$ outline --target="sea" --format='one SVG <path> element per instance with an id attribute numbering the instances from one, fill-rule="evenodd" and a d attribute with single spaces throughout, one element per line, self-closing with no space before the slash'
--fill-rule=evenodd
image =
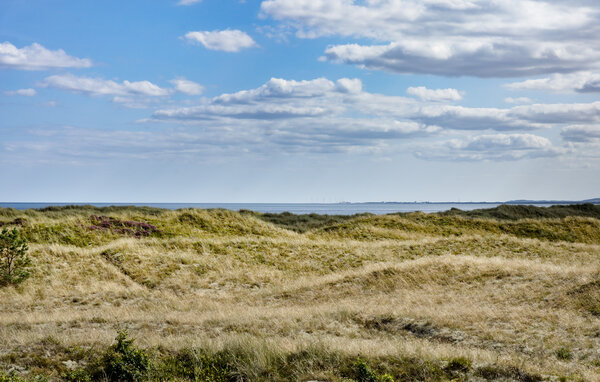
<path id="1" fill-rule="evenodd" d="M 429 213 L 446 211 L 455 208 L 467 211 L 476 209 L 495 208 L 503 203 L 476 203 L 422 202 L 411 203 L 383 202 L 355 203 L 41 203 L 18 203 L 0 202 L 0 208 L 12 208 L 20 210 L 31 209 L 39 209 L 51 206 L 84 205 L 90 205 L 98 207 L 117 206 L 143 206 L 175 210 L 188 208 L 207 209 L 226 209 L 235 211 L 244 210 L 250 210 L 263 213 L 276 213 L 289 212 L 295 214 L 307 214 L 311 213 L 333 215 L 352 215 L 360 213 L 369 213 L 381 215 L 398 212 L 411 212 L 420 211 Z M 560 203 L 526 203 L 530 205 L 546 207 Z"/>

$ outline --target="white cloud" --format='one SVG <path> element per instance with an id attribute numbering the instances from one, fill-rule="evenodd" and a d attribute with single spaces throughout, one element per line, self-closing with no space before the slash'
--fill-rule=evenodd
<path id="1" fill-rule="evenodd" d="M 383 147 L 389 141 L 430 136 L 439 133 L 440 127 L 398 117 L 416 107 L 417 101 L 409 98 L 385 96 L 363 92 L 361 80 L 345 78 L 334 81 L 323 78 L 299 81 L 274 78 L 257 88 L 201 99 L 197 105 L 162 109 L 155 112 L 152 120 L 165 122 L 195 125 L 204 129 L 220 126 L 228 130 L 242 129 L 246 133 L 250 131 L 266 140 L 263 145 L 273 145 L 291 150 L 328 151 L 368 150 Z"/>
<path id="2" fill-rule="evenodd" d="M 203 86 L 195 82 L 182 78 L 178 78 L 170 81 L 174 86 L 176 91 L 188 95 L 198 95 L 202 94 L 204 90 Z"/>
<path id="3" fill-rule="evenodd" d="M 321 36 L 342 36 L 348 38 L 368 38 L 377 42 L 370 45 L 347 44 L 331 46 L 324 52 L 327 59 L 371 69 L 402 73 L 423 73 L 452 76 L 511 77 L 570 72 L 598 68 L 600 60 L 600 42 L 592 36 L 600 35 L 600 3 L 592 1 L 561 2 L 553 0 L 317 0 L 264 0 L 261 5 L 261 15 L 271 17 L 296 30 L 299 38 L 313 38 Z"/>
<path id="4" fill-rule="evenodd" d="M 36 43 L 26 47 L 19 48 L 8 42 L 0 43 L 0 68 L 18 69 L 25 70 L 41 70 L 53 68 L 86 68 L 92 66 L 92 61 L 89 59 L 84 59 L 73 57 L 68 55 L 62 50 L 49 50 L 42 46 Z"/>
<path id="5" fill-rule="evenodd" d="M 512 98 L 514 97 L 508 97 L 504 99 L 505 103 L 512 104 L 529 104 L 534 102 L 529 98 L 525 97 Z"/>
<path id="6" fill-rule="evenodd" d="M 40 86 L 52 88 L 90 96 L 111 96 L 113 102 L 118 103 L 129 108 L 147 108 L 156 101 L 172 94 L 174 90 L 162 88 L 148 81 L 138 81 L 134 82 L 128 81 L 118 82 L 111 80 L 106 80 L 101 78 L 81 77 L 70 74 L 63 74 L 50 76 L 44 79 Z"/>
<path id="7" fill-rule="evenodd" d="M 422 87 L 409 87 L 406 94 L 417 97 L 424 101 L 433 101 L 431 102 L 440 101 L 458 101 L 462 99 L 462 97 L 458 90 L 450 88 L 446 89 L 430 89 L 420 86 Z"/>
<path id="8" fill-rule="evenodd" d="M 201 2 L 203 0 L 180 0 L 177 4 L 182 6 L 186 6 L 196 4 Z"/>
<path id="9" fill-rule="evenodd" d="M 228 52 L 237 52 L 243 49 L 250 48 L 257 46 L 256 42 L 247 34 L 243 31 L 226 29 L 228 30 L 217 31 L 195 31 L 187 33 L 184 37 L 188 40 L 202 44 L 206 48 L 212 50 L 216 50 Z"/>
<path id="10" fill-rule="evenodd" d="M 600 142 L 600 125 L 574 125 L 566 127 L 562 130 L 561 134 L 563 138 L 567 141 L 574 142 Z"/>
<path id="11" fill-rule="evenodd" d="M 550 91 L 558 93 L 600 93 L 600 72 L 578 72 L 567 74 L 555 74 L 550 77 L 538 79 L 534 79 L 507 84 L 504 86 L 512 90 L 531 90 Z"/>
<path id="12" fill-rule="evenodd" d="M 140 81 L 136 82 L 124 81 L 120 83 L 111 80 L 107 80 L 99 78 L 80 77 L 69 74 L 48 76 L 41 84 L 44 86 L 72 92 L 85 94 L 93 96 L 98 96 L 109 95 L 122 97 L 141 96 L 148 96 L 153 97 L 170 95 L 169 90 L 162 88 L 148 81 Z"/>
<path id="13" fill-rule="evenodd" d="M 487 130 L 506 131 L 539 129 L 544 127 L 542 124 L 512 115 L 512 109 L 486 108 L 471 108 L 460 106 L 429 106 L 425 105 L 410 117 L 423 123 L 441 126 L 447 129 L 458 130 Z"/>
<path id="14" fill-rule="evenodd" d="M 29 96 L 28 97 L 34 96 L 37 94 L 36 90 L 31 88 L 26 88 L 28 89 L 20 89 L 13 91 L 7 91 L 3 92 L 7 95 Z"/>
<path id="15" fill-rule="evenodd" d="M 359 79 L 340 78 L 342 79 L 337 80 L 337 86 L 340 91 L 350 93 L 361 93 L 362 89 L 362 81 Z"/>
<path id="16" fill-rule="evenodd" d="M 189 107 L 161 110 L 157 111 L 154 116 L 159 119 L 177 119 L 202 121 L 224 117 L 228 118 L 269 120 L 274 119 L 304 118 L 330 115 L 342 115 L 347 112 L 360 113 L 358 109 L 353 107 L 353 103 L 361 103 L 362 114 L 368 115 L 387 114 L 382 110 L 394 108 L 394 112 L 401 112 L 401 103 L 409 104 L 414 101 L 399 97 L 396 105 L 387 105 L 395 98 L 373 95 L 362 92 L 362 83 L 357 79 L 340 79 L 336 83 L 325 78 L 299 81 L 273 78 L 258 88 L 225 94 L 203 101 L 200 105 Z"/>
<path id="17" fill-rule="evenodd" d="M 484 135 L 462 139 L 454 139 L 424 148 L 415 152 L 416 156 L 421 159 L 446 161 L 450 160 L 457 161 L 480 161 L 484 160 L 503 161 L 555 157 L 561 155 L 566 150 L 554 146 L 547 138 L 530 134 L 496 134 L 492 135 Z"/>
<path id="18" fill-rule="evenodd" d="M 584 54 L 582 49 L 589 52 L 589 48 L 580 47 L 575 44 L 567 46 L 544 43 L 533 43 L 529 47 L 520 42 L 502 41 L 498 42 L 482 40 L 443 41 L 429 42 L 425 40 L 411 40 L 391 43 L 387 45 L 372 45 L 366 46 L 355 44 L 338 45 L 327 48 L 324 57 L 334 62 L 356 65 L 368 69 L 402 73 L 417 73 L 447 76 L 506 77 L 528 76 L 563 71 L 572 71 L 587 67 L 600 58 L 600 50 Z"/>
<path id="19" fill-rule="evenodd" d="M 600 123 L 600 102 L 595 102 L 591 103 L 555 104 L 537 104 L 513 107 L 508 114 L 512 118 L 514 118 L 541 124 L 546 124 L 550 126 L 564 124 L 593 124 Z"/>
<path id="20" fill-rule="evenodd" d="M 182 121 L 199 123 L 224 118 L 243 120 L 282 120 L 304 118 L 327 118 L 351 116 L 355 118 L 376 118 L 390 120 L 413 121 L 425 126 L 437 126 L 447 130 L 486 130 L 507 131 L 540 129 L 571 124 L 594 124 L 600 122 L 600 102 L 573 104 L 538 104 L 517 106 L 510 108 L 476 108 L 442 104 L 429 100 L 419 101 L 412 98 L 380 95 L 363 91 L 361 81 L 354 79 L 341 79 L 336 82 L 323 78 L 306 81 L 299 81 L 274 78 L 258 88 L 222 95 L 209 99 L 202 99 L 197 105 L 158 110 L 154 114 L 154 118 L 159 120 Z"/>
<path id="21" fill-rule="evenodd" d="M 456 158 L 464 160 L 495 159 L 510 160 L 562 155 L 564 150 L 552 146 L 547 138 L 517 132 L 541 129 L 562 129 L 569 125 L 588 126 L 600 125 L 600 102 L 571 104 L 540 104 L 520 105 L 507 108 L 477 108 L 445 104 L 438 101 L 440 94 L 455 97 L 454 92 L 443 92 L 414 90 L 413 92 L 424 95 L 423 99 L 370 93 L 364 89 L 360 80 L 344 78 L 334 81 L 324 78 L 298 81 L 274 78 L 259 87 L 209 98 L 201 98 L 182 106 L 164 107 L 154 112 L 150 121 L 196 127 L 200 129 L 221 129 L 229 134 L 249 134 L 263 142 L 258 146 L 272 150 L 305 150 L 323 152 L 332 152 L 354 150 L 407 150 L 412 153 L 417 145 L 413 141 L 420 138 L 459 136 L 479 131 L 489 133 L 477 138 L 446 142 L 431 149 L 421 148 L 419 156 L 427 159 Z M 492 130 L 504 134 L 489 134 Z M 437 155 L 434 149 L 442 150 Z"/>

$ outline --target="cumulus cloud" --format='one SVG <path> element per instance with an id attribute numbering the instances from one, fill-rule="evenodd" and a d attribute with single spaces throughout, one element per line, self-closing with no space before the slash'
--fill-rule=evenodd
<path id="1" fill-rule="evenodd" d="M 521 43 L 485 41 L 439 41 L 432 43 L 417 41 L 394 42 L 387 45 L 370 45 L 366 46 L 355 44 L 336 45 L 326 49 L 324 57 L 334 62 L 357 65 L 369 69 L 400 73 L 432 74 L 446 76 L 509 77 L 529 76 L 564 71 L 573 71 L 589 65 L 591 59 L 600 59 L 600 51 L 584 55 L 575 47 L 538 44 L 530 47 L 521 45 Z"/>
<path id="2" fill-rule="evenodd" d="M 275 150 L 284 146 L 288 150 L 313 150 L 321 152 L 357 150 L 393 150 L 407 140 L 430 139 L 483 132 L 482 138 L 447 142 L 434 148 L 442 150 L 440 155 L 426 148 L 419 151 L 422 158 L 460 158 L 467 160 L 490 159 L 509 160 L 561 155 L 563 151 L 549 144 L 549 139 L 522 132 L 543 129 L 562 129 L 569 125 L 586 126 L 600 125 L 600 102 L 565 104 L 531 104 L 500 108 L 478 108 L 440 103 L 439 98 L 455 98 L 454 92 L 416 89 L 410 92 L 424 96 L 415 98 L 383 95 L 366 91 L 359 79 L 342 78 L 335 81 L 324 78 L 308 80 L 290 80 L 275 78 L 256 88 L 223 94 L 210 98 L 201 98 L 181 106 L 164 107 L 156 110 L 148 121 L 195 127 L 199 129 L 222 129 L 229 134 L 236 132 L 262 138 L 259 146 Z M 563 137 L 569 132 L 573 136 L 574 130 L 564 130 Z M 415 145 L 401 149 L 413 151 Z M 503 134 L 489 134 L 495 131 Z"/>
<path id="3" fill-rule="evenodd" d="M 402 73 L 423 73 L 450 76 L 504 77 L 526 76 L 579 71 L 597 67 L 600 57 L 600 43 L 592 37 L 600 34 L 600 4 L 591 1 L 561 2 L 550 0 L 380 0 L 373 1 L 345 0 L 314 1 L 310 0 L 264 0 L 261 5 L 261 15 L 275 19 L 295 29 L 298 37 L 341 36 L 348 38 L 368 38 L 380 43 L 366 45 L 348 44 L 330 46 L 325 53 L 326 59 L 370 69 Z"/>
<path id="4" fill-rule="evenodd" d="M 367 115 L 382 115 L 387 114 L 383 110 L 390 109 L 394 106 L 388 104 L 394 97 L 384 97 L 362 92 L 362 84 L 360 80 L 343 78 L 335 82 L 322 78 L 301 81 L 273 78 L 258 88 L 231 93 L 226 93 L 210 99 L 204 99 L 202 103 L 196 106 L 159 110 L 153 114 L 155 119 L 170 119 L 192 121 L 204 121 L 208 119 L 225 118 L 270 120 L 275 119 L 305 118 L 323 116 L 343 115 L 347 112 L 360 113 Z M 404 104 L 415 103 L 409 99 L 398 98 L 396 104 L 396 111 L 400 112 Z M 351 104 L 362 103 L 361 112 Z"/>
<path id="5" fill-rule="evenodd" d="M 600 93 L 600 72 L 579 72 L 567 74 L 555 74 L 550 77 L 538 79 L 532 79 L 524 81 L 507 84 L 504 86 L 512 90 L 532 90 L 549 91 L 559 93 Z"/>
<path id="6" fill-rule="evenodd" d="M 0 43 L 0 68 L 27 70 L 41 70 L 53 68 L 86 68 L 92 66 L 92 60 L 85 58 L 85 59 L 69 56 L 62 50 L 50 50 L 37 43 L 22 48 L 18 48 L 9 42 Z"/>
<path id="7" fill-rule="evenodd" d="M 158 86 L 148 81 L 131 82 L 126 80 L 120 83 L 111 80 L 107 80 L 99 78 L 81 77 L 70 74 L 63 74 L 46 77 L 42 84 L 44 86 L 72 92 L 85 94 L 93 96 L 101 96 L 105 95 L 120 96 L 165 96 L 169 94 L 169 91 Z"/>
<path id="8" fill-rule="evenodd" d="M 7 95 L 29 96 L 28 97 L 34 96 L 37 94 L 36 90 L 31 88 L 26 88 L 28 89 L 20 89 L 13 91 L 7 91 L 3 92 Z"/>
<path id="9" fill-rule="evenodd" d="M 350 93 L 360 93 L 362 90 L 362 81 L 359 79 L 340 78 L 342 79 L 337 80 L 337 86 L 340 91 Z"/>
<path id="10" fill-rule="evenodd" d="M 262 136 L 267 144 L 292 150 L 305 150 L 323 152 L 373 149 L 384 146 L 390 141 L 431 136 L 439 133 L 442 128 L 399 117 L 417 105 L 417 101 L 409 98 L 385 96 L 363 92 L 361 80 L 345 78 L 334 81 L 323 78 L 299 81 L 274 78 L 259 87 L 202 99 L 196 105 L 161 109 L 154 112 L 152 120 L 186 125 L 190 124 L 203 128 L 224 126 L 228 129 L 242 129 L 246 133 L 253 130 L 255 136 Z"/>
<path id="11" fill-rule="evenodd" d="M 513 118 L 540 124 L 546 124 L 550 126 L 564 124 L 591 124 L 600 123 L 600 102 L 594 102 L 592 103 L 556 104 L 537 104 L 522 106 L 518 106 L 511 109 L 508 115 Z"/>
<path id="12" fill-rule="evenodd" d="M 310 118 L 330 118 L 336 116 L 352 116 L 356 118 L 382 118 L 390 120 L 402 120 L 416 122 L 426 126 L 438 126 L 444 129 L 455 130 L 492 130 L 501 131 L 530 130 L 572 124 L 592 124 L 600 122 L 600 102 L 573 104 L 544 104 L 522 105 L 509 108 L 478 108 L 441 104 L 430 99 L 418 101 L 412 98 L 381 95 L 364 91 L 360 80 L 343 78 L 335 82 L 324 78 L 300 81 L 273 78 L 258 88 L 224 94 L 208 99 L 204 98 L 196 105 L 157 110 L 154 114 L 154 119 L 204 123 L 209 120 L 224 118 L 259 120 Z M 419 94 L 423 93 L 424 98 L 435 98 L 428 91 L 414 90 Z M 453 91 L 440 93 L 453 95 Z"/>
<path id="13" fill-rule="evenodd" d="M 176 91 L 188 95 L 198 95 L 202 94 L 204 90 L 203 86 L 195 82 L 182 78 L 171 80 L 171 84 L 173 84 Z"/>
<path id="14" fill-rule="evenodd" d="M 574 125 L 566 127 L 562 130 L 561 134 L 563 138 L 567 141 L 572 142 L 600 142 L 600 125 Z"/>
<path id="15" fill-rule="evenodd" d="M 186 39 L 190 41 L 202 44 L 206 48 L 212 50 L 216 50 L 228 52 L 237 52 L 243 49 L 251 48 L 257 46 L 256 42 L 247 34 L 243 31 L 226 29 L 221 31 L 217 30 L 213 31 L 198 31 L 188 32 L 185 36 Z"/>
<path id="16" fill-rule="evenodd" d="M 82 77 L 69 74 L 63 74 L 50 76 L 44 79 L 40 86 L 91 96 L 113 96 L 112 101 L 129 108 L 147 108 L 154 98 L 169 96 L 173 90 L 162 88 L 149 81 L 138 81 L 134 82 L 128 81 L 118 82 L 111 80 L 107 80 L 100 78 Z"/>
<path id="17" fill-rule="evenodd" d="M 564 152 L 563 149 L 553 146 L 551 142 L 547 138 L 530 134 L 496 134 L 492 135 L 483 135 L 466 139 L 454 139 L 414 152 L 418 158 L 429 160 L 439 160 L 446 161 L 450 160 L 461 161 L 480 161 L 484 160 L 503 161 L 555 157 Z"/>
<path id="18" fill-rule="evenodd" d="M 449 88 L 447 89 L 429 89 L 425 87 L 409 87 L 406 94 L 417 97 L 424 101 L 442 102 L 447 101 L 458 101 L 462 99 L 462 97 L 458 90 Z"/>

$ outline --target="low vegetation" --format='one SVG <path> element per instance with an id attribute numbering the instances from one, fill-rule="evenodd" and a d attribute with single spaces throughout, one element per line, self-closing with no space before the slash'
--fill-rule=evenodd
<path id="1" fill-rule="evenodd" d="M 31 261 L 27 254 L 28 248 L 26 241 L 20 236 L 18 230 L 14 228 L 12 230 L 4 229 L 0 232 L 0 287 L 8 285 L 14 285 L 19 284 L 30 276 L 29 269 Z"/>
<path id="2" fill-rule="evenodd" d="M 25 250 L 27 260 L 21 263 L 29 279 L 6 283 L 0 288 L 0 381 L 543 381 L 599 381 L 600 373 L 600 222 L 596 205 L 547 208 L 508 206 L 471 212 L 453 211 L 437 214 L 410 213 L 385 215 L 323 216 L 185 209 L 172 211 L 149 208 L 72 206 L 22 211 L 0 208 L 4 242 Z"/>

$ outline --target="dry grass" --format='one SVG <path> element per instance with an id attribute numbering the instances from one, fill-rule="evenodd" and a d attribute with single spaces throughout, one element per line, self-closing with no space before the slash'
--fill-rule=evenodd
<path id="1" fill-rule="evenodd" d="M 22 365 L 52 375 L 54 364 L 32 365 L 25 354 L 47 354 L 52 346 L 101 349 L 111 343 L 118 329 L 126 327 L 139 344 L 169 352 L 198 348 L 213 352 L 240 347 L 252 356 L 245 369 L 249 380 L 270 379 L 252 372 L 290 354 L 311 351 L 372 360 L 393 369 L 394 360 L 411 358 L 439 362 L 463 355 L 478 366 L 489 365 L 518 369 L 531 374 L 600 381 L 600 221 L 592 218 L 502 221 L 466 217 L 413 214 L 398 216 L 361 216 L 297 234 L 251 215 L 224 211 L 169 211 L 115 210 L 105 214 L 119 219 L 149 222 L 163 232 L 146 238 L 135 238 L 109 231 L 88 230 L 90 210 L 29 212 L 3 211 L 0 218 L 5 222 L 21 216 L 28 221 L 20 230 L 28 237 L 35 266 L 32 278 L 17 288 L 0 289 L 0 370 Z M 290 379 L 317 377 L 335 381 L 337 371 L 324 369 L 313 361 L 299 374 L 290 373 Z M 568 349 L 572 357 L 556 357 L 559 349 Z"/>

